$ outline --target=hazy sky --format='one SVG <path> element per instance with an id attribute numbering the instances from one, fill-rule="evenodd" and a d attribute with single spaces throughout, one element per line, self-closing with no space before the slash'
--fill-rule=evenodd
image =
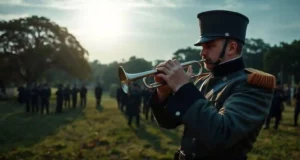
<path id="1" fill-rule="evenodd" d="M 300 39 L 300 1 L 298 0 L 196 0 L 0 0 L 0 20 L 7 20 L 34 15 L 43 16 L 48 18 L 61 26 L 68 28 L 69 32 L 75 35 L 80 42 L 89 52 L 89 61 L 97 60 L 103 63 L 108 63 L 115 61 L 127 60 L 132 55 L 150 60 L 171 58 L 173 52 L 180 48 L 193 47 L 194 42 L 198 39 L 199 35 L 198 21 L 196 15 L 200 12 L 215 9 L 224 9 L 233 11 L 237 11 L 247 16 L 250 20 L 247 33 L 247 38 L 262 38 L 266 42 L 272 45 L 277 44 L 284 41 L 289 43 L 296 39 Z"/>

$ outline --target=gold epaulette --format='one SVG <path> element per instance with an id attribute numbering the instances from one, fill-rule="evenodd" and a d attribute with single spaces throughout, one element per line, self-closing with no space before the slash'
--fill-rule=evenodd
<path id="1" fill-rule="evenodd" d="M 197 76 L 195 81 L 194 84 L 198 83 L 201 79 L 206 77 L 211 73 L 204 73 L 200 74 L 199 76 Z"/>
<path id="2" fill-rule="evenodd" d="M 247 77 L 247 82 L 250 84 L 266 88 L 271 89 L 275 88 L 276 82 L 276 77 L 268 73 L 258 70 L 251 68 L 246 68 L 245 70 L 249 72 L 248 76 Z"/>
<path id="3" fill-rule="evenodd" d="M 199 80 L 205 77 L 211 73 L 204 73 L 200 74 L 197 78 L 197 80 Z"/>

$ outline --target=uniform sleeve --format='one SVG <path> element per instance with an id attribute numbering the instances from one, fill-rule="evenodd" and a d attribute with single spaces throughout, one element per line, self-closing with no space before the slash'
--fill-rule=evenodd
<path id="1" fill-rule="evenodd" d="M 167 110 L 166 105 L 173 97 L 173 96 L 174 95 L 170 94 L 166 101 L 162 102 L 163 103 L 158 103 L 158 101 L 157 92 L 155 91 L 150 97 L 148 102 L 150 107 L 151 107 L 153 113 L 156 120 L 160 127 L 168 129 L 172 129 L 175 128 L 180 125 L 180 121 L 177 119 Z"/>
<path id="2" fill-rule="evenodd" d="M 197 136 L 197 140 L 201 141 L 208 149 L 212 149 L 216 148 L 221 149 L 225 149 L 233 146 L 237 142 L 246 136 L 255 129 L 261 127 L 269 111 L 273 90 L 264 89 L 255 87 L 248 84 L 242 84 L 233 89 L 231 96 L 228 97 L 219 111 L 212 106 L 211 102 L 207 101 L 195 86 L 188 84 L 180 88 L 172 100 L 168 102 L 167 107 L 170 114 L 177 115 L 176 119 L 181 123 L 187 125 L 190 129 L 194 131 Z"/>

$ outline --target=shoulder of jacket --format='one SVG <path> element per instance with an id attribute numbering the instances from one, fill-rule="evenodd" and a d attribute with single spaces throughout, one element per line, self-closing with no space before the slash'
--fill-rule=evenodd
<path id="1" fill-rule="evenodd" d="M 247 83 L 250 84 L 261 87 L 269 89 L 274 89 L 276 85 L 276 79 L 273 75 L 256 69 L 250 68 L 245 68 L 245 70 L 247 74 Z"/>

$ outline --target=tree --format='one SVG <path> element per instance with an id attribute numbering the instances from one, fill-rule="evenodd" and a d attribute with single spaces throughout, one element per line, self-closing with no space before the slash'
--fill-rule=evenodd
<path id="1" fill-rule="evenodd" d="M 199 49 L 193 49 L 190 47 L 185 48 L 187 49 L 179 49 L 175 52 L 173 54 L 173 58 L 175 58 L 179 60 L 180 62 L 184 62 L 194 60 L 200 60 L 201 58 L 200 54 L 201 50 Z"/>
<path id="2" fill-rule="evenodd" d="M 154 60 L 153 63 L 153 67 L 155 67 L 161 63 L 166 61 L 165 60 L 157 59 L 158 60 Z"/>
<path id="3" fill-rule="evenodd" d="M 246 67 L 249 67 L 261 70 L 264 70 L 263 66 L 264 60 L 264 54 L 270 49 L 270 45 L 266 43 L 261 39 L 256 39 L 250 38 L 252 39 L 246 39 L 245 44 L 243 48 L 243 57 Z"/>
<path id="4" fill-rule="evenodd" d="M 273 46 L 265 55 L 264 58 L 265 64 L 264 66 L 265 70 L 275 75 L 277 75 L 282 69 L 283 73 L 283 79 L 286 83 L 289 79 L 289 75 L 295 75 L 296 82 L 300 82 L 300 74 L 296 71 L 300 71 L 300 40 L 296 40 L 289 44 L 283 42 L 278 45 Z"/>
<path id="5" fill-rule="evenodd" d="M 42 76 L 44 72 L 51 68 L 55 68 L 64 70 L 73 76 L 83 79 L 89 76 L 91 70 L 85 56 L 89 54 L 80 44 L 74 36 L 65 28 L 60 26 L 44 17 L 33 16 L 31 17 L 23 18 L 0 22 L 0 54 L 7 62 L 5 66 L 6 70 L 16 74 L 18 78 L 28 83 L 35 81 Z"/>
<path id="6" fill-rule="evenodd" d="M 194 49 L 190 47 L 185 48 L 187 49 L 179 49 L 175 52 L 173 54 L 173 58 L 175 58 L 181 62 L 181 63 L 189 61 L 194 61 L 192 60 L 200 61 L 201 59 L 201 55 L 200 57 L 201 50 L 199 49 Z M 199 65 L 195 64 L 192 64 L 193 70 L 193 72 L 197 74 L 198 73 L 200 68 Z M 207 71 L 204 67 L 203 63 L 201 63 L 201 64 L 203 68 L 202 72 L 207 72 Z"/>
<path id="7" fill-rule="evenodd" d="M 107 88 L 109 87 L 116 84 L 119 85 L 120 83 L 118 71 L 119 66 L 122 66 L 125 70 L 126 72 L 131 73 L 138 73 L 146 71 L 153 69 L 152 64 L 153 63 L 149 62 L 142 58 L 138 58 L 134 56 L 131 56 L 128 61 L 119 62 L 115 61 L 111 63 L 106 66 L 101 66 L 103 68 L 103 75 L 102 77 L 105 89 L 109 89 Z M 141 79 L 136 81 L 137 82 L 141 84 Z M 92 64 L 94 66 L 95 64 L 96 63 Z M 100 67 L 96 67 L 99 69 Z"/>
<path id="8" fill-rule="evenodd" d="M 105 77 L 104 72 L 107 69 L 107 65 L 106 65 L 99 63 L 99 61 L 98 60 L 94 60 L 94 61 L 90 63 L 91 68 L 92 72 L 92 81 L 97 82 L 103 82 L 103 77 Z"/>

